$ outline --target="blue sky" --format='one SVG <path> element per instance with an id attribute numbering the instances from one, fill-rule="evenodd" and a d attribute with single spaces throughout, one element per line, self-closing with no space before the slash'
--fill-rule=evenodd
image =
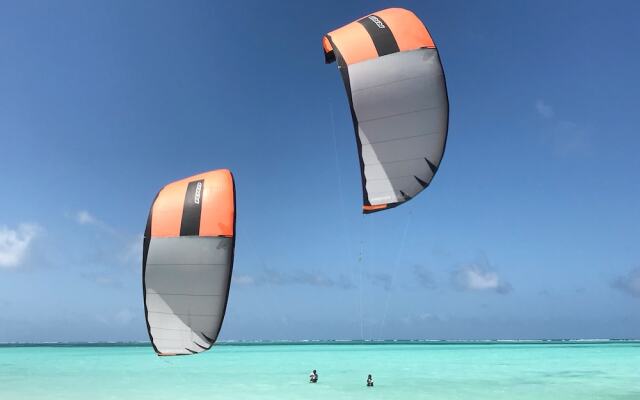
<path id="1" fill-rule="evenodd" d="M 635 2 L 482 2 L 388 1 L 260 2 L 20 2 L 1 2 L 0 41 L 0 341 L 58 341 L 147 340 L 141 290 L 141 238 L 152 197 L 167 182 L 211 169 L 230 168 L 236 176 L 238 213 L 236 263 L 222 339 L 422 338 L 435 339 L 601 337 L 637 337 L 640 330 L 640 193 L 638 53 L 640 5 Z M 323 65 L 321 35 L 363 15 L 393 5 L 411 9 L 427 24 L 439 47 L 447 77 L 451 112 L 448 151 L 430 188 L 405 205 L 389 211 L 361 216 L 360 174 L 346 96 L 335 65 Z"/>

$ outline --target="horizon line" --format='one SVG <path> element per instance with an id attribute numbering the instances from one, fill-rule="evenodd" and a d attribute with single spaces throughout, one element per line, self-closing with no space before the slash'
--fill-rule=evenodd
<path id="1" fill-rule="evenodd" d="M 352 344 L 374 345 L 387 344 L 490 344 L 544 344 L 617 343 L 640 342 L 640 338 L 547 338 L 543 339 L 474 339 L 470 340 L 464 339 L 347 339 L 308 339 L 290 340 L 286 339 L 264 340 L 223 340 L 215 342 L 215 346 L 269 345 L 329 345 Z M 63 341 L 25 342 L 15 341 L 13 342 L 0 342 L 0 347 L 13 347 L 80 346 L 151 346 L 151 341 Z"/>

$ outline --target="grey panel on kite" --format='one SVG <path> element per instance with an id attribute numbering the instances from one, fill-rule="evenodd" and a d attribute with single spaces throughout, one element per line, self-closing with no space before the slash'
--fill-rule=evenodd
<path id="1" fill-rule="evenodd" d="M 406 201 L 420 192 L 431 182 L 435 172 L 429 165 L 439 165 L 444 151 L 447 125 L 447 101 L 442 71 L 436 49 L 421 49 L 413 51 L 394 53 L 375 60 L 369 60 L 349 66 L 353 106 L 358 123 L 358 129 L 368 198 L 371 205 L 390 204 Z"/>
<path id="2" fill-rule="evenodd" d="M 146 300 L 148 324 L 155 346 L 164 354 L 187 354 L 184 352 L 198 352 L 211 347 L 221 325 L 225 307 L 231 271 L 230 267 L 233 238 L 202 237 L 186 237 L 182 238 L 153 238 L 150 243 L 146 267 Z"/>

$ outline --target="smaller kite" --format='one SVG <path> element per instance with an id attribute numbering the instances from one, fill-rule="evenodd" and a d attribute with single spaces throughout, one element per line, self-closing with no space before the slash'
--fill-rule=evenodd
<path id="1" fill-rule="evenodd" d="M 399 8 L 390 8 L 369 15 L 326 34 L 322 40 L 326 63 L 337 62 L 347 93 L 355 132 L 361 171 L 364 213 L 376 212 L 397 206 L 413 198 L 430 184 L 442 160 L 447 136 L 449 107 L 445 79 L 439 55 L 431 35 L 417 16 L 410 11 Z"/>

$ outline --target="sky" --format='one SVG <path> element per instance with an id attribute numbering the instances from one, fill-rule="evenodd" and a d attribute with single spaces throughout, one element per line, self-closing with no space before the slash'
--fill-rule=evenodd
<path id="1" fill-rule="evenodd" d="M 237 194 L 237 236 L 234 272 L 221 340 L 640 338 L 640 127 L 639 31 L 640 3 L 632 1 L 441 2 L 435 1 L 325 1 L 321 2 L 205 1 L 59 1 L 0 1 L 0 342 L 87 341 L 148 341 L 142 303 L 141 244 L 148 211 L 155 194 L 165 183 L 211 169 L 228 168 L 235 174 Z M 430 187 L 408 203 L 388 211 L 362 216 L 360 173 L 347 98 L 335 64 L 325 65 L 320 41 L 325 33 L 374 11 L 393 6 L 409 8 L 424 21 L 436 41 L 445 70 L 450 100 L 450 123 L 446 154 Z"/>

